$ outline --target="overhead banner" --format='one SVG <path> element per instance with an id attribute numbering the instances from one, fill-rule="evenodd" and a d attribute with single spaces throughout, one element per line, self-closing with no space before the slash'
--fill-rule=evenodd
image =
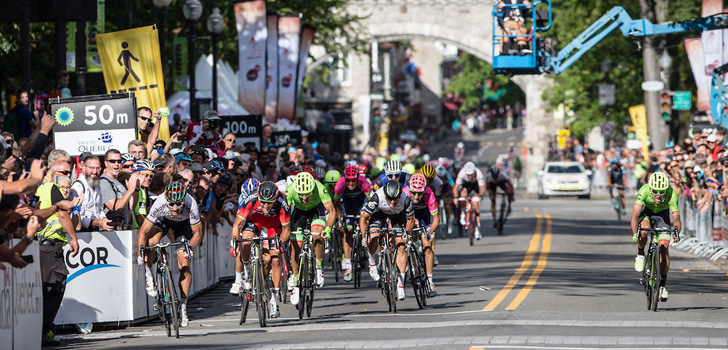
<path id="1" fill-rule="evenodd" d="M 84 152 L 90 152 L 95 155 L 104 155 L 108 149 L 126 150 L 129 142 L 137 137 L 136 112 L 136 106 L 133 94 L 115 94 L 107 95 L 86 96 L 62 99 L 50 99 L 51 113 L 57 122 L 54 128 L 54 149 L 62 149 L 66 151 L 72 156 L 77 156 Z"/>
<path id="2" fill-rule="evenodd" d="M 708 111 L 710 108 L 709 93 L 709 85 L 710 81 L 705 73 L 704 58 L 701 39 L 697 38 L 689 38 L 684 40 L 685 47 L 697 87 L 697 106 L 698 111 Z"/>
<path id="3" fill-rule="evenodd" d="M 278 72 L 278 16 L 275 14 L 268 14 L 267 17 L 268 38 L 267 45 L 267 61 L 265 107 L 265 120 L 269 123 L 275 123 L 277 119 L 278 86 L 277 82 Z"/>
<path id="4" fill-rule="evenodd" d="M 238 103 L 251 114 L 265 114 L 266 50 L 266 41 L 268 36 L 266 22 L 266 0 L 253 0 L 234 4 L 234 7 L 239 43 Z"/>
<path id="5" fill-rule="evenodd" d="M 299 48 L 301 29 L 301 22 L 299 16 L 284 16 L 279 18 L 278 29 L 279 63 L 278 78 L 278 118 L 289 119 L 295 125 L 295 111 L 297 74 L 299 55 Z"/>
<path id="6" fill-rule="evenodd" d="M 189 78 L 188 67 L 188 43 L 187 38 L 179 37 L 175 37 L 173 40 L 173 77 L 174 81 L 173 88 L 174 91 L 187 91 Z"/>
<path id="7" fill-rule="evenodd" d="M 85 32 L 86 48 L 86 65 L 88 73 L 97 73 L 102 72 L 101 63 L 97 45 L 96 35 L 105 33 L 105 0 L 98 0 L 98 12 L 96 21 L 90 21 L 86 22 Z M 67 34 L 66 41 L 67 47 L 66 52 L 67 72 L 75 72 L 76 64 L 76 38 L 76 22 L 68 22 L 66 33 Z"/>
<path id="8" fill-rule="evenodd" d="M 157 29 L 152 26 L 138 28 L 98 35 L 97 39 L 102 63 L 105 85 L 109 94 L 134 92 L 137 99 L 136 104 L 140 107 L 144 106 L 156 111 L 166 106 L 164 83 Z M 169 139 L 169 121 L 164 116 L 160 122 L 159 138 L 165 141 Z"/>
<path id="9" fill-rule="evenodd" d="M 290 143 L 294 146 L 298 146 L 302 144 L 302 139 L 301 130 L 293 130 L 291 131 L 274 131 L 271 137 L 274 141 L 277 144 L 281 147 L 283 147 Z"/>
<path id="10" fill-rule="evenodd" d="M 304 26 L 302 30 L 300 45 L 300 50 L 299 54 L 298 67 L 296 90 L 296 103 L 294 107 L 294 111 L 296 110 L 300 103 L 299 99 L 306 70 L 306 66 L 310 47 L 312 43 L 315 31 L 312 27 Z"/>
<path id="11" fill-rule="evenodd" d="M 644 105 L 638 105 L 636 106 L 629 107 L 629 113 L 632 120 L 635 133 L 641 141 L 641 148 L 643 153 L 644 159 L 649 159 L 649 150 L 647 128 L 646 114 L 646 110 Z"/>
<path id="12" fill-rule="evenodd" d="M 262 115 L 242 115 L 240 116 L 221 116 L 223 128 L 223 133 L 233 133 L 236 137 L 236 144 L 241 146 L 248 142 L 253 142 L 256 144 L 256 148 L 261 149 L 262 125 Z"/>

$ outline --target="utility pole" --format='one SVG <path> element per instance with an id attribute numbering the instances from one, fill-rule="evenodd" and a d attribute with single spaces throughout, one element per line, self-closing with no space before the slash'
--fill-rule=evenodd
<path id="1" fill-rule="evenodd" d="M 644 91 L 644 103 L 646 108 L 648 132 L 649 139 L 654 150 L 662 150 L 669 136 L 669 129 L 660 115 L 659 104 L 659 95 L 657 91 Z M 658 64 L 658 56 L 654 47 L 655 39 L 651 36 L 644 36 L 642 45 L 643 59 L 644 81 L 660 81 L 660 68 Z M 661 19 L 657 18 L 655 8 L 652 1 L 646 0 L 640 0 L 641 17 L 656 23 L 655 20 L 659 23 Z"/>

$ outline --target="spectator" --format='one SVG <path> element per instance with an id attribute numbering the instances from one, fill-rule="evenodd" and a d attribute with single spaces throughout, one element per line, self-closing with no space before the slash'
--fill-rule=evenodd
<path id="1" fill-rule="evenodd" d="M 29 98 L 28 93 L 25 89 L 20 89 L 16 92 L 17 100 L 17 104 L 5 117 L 3 123 L 6 131 L 12 132 L 18 145 L 22 147 L 26 143 L 32 132 L 32 128 L 36 128 L 39 123 L 38 111 L 31 112 L 29 109 Z"/>
<path id="2" fill-rule="evenodd" d="M 158 169 L 159 170 L 166 173 L 170 176 L 177 172 L 175 158 L 169 154 L 161 154 L 157 160 L 159 162 Z"/>
<path id="3" fill-rule="evenodd" d="M 57 84 L 55 88 L 48 93 L 48 99 L 57 98 L 67 98 L 72 97 L 71 91 L 68 87 L 70 75 L 66 70 L 59 70 L 57 76 Z"/>
<path id="4" fill-rule="evenodd" d="M 183 169 L 178 172 L 178 173 L 182 178 L 179 182 L 183 184 L 188 192 L 191 192 L 191 189 L 194 182 L 195 176 L 191 169 Z"/>
<path id="5" fill-rule="evenodd" d="M 124 225 L 131 225 L 131 216 L 128 206 L 131 199 L 134 193 L 139 187 L 138 175 L 133 175 L 126 182 L 126 187 L 117 179 L 119 175 L 122 160 L 120 152 L 114 148 L 105 152 L 105 168 L 103 174 L 100 178 L 100 184 L 102 203 L 109 210 L 116 210 L 121 211 L 124 216 Z"/>
<path id="6" fill-rule="evenodd" d="M 274 142 L 272 137 L 273 129 L 271 125 L 267 124 L 263 126 L 262 135 L 263 145 L 262 143 L 262 148 L 267 148 L 270 144 Z"/>
<path id="7" fill-rule="evenodd" d="M 140 160 L 136 163 L 134 171 L 140 177 L 140 188 L 135 194 L 134 216 L 132 229 L 138 229 L 141 225 L 147 214 L 147 209 L 149 206 L 148 189 L 151 184 L 154 173 L 154 168 L 150 160 Z"/>
<path id="8" fill-rule="evenodd" d="M 133 155 L 129 153 L 124 153 L 122 154 L 121 155 L 122 163 L 121 167 L 121 171 L 129 172 L 133 171 L 134 166 L 137 158 Z"/>
<path id="9" fill-rule="evenodd" d="M 55 150 L 51 151 L 47 158 L 48 164 L 52 164 L 59 161 L 64 162 L 70 162 L 70 156 L 66 151 L 58 149 L 60 150 Z M 53 181 L 52 175 L 50 169 L 49 170 L 44 177 L 42 182 L 49 182 Z M 70 172 L 69 174 L 65 176 L 71 176 Z"/>
<path id="10" fill-rule="evenodd" d="M 128 153 L 134 156 L 136 161 L 137 160 L 144 159 L 148 158 L 147 155 L 145 147 L 145 143 L 140 140 L 131 140 L 128 144 Z"/>
<path id="11" fill-rule="evenodd" d="M 217 112 L 213 110 L 207 110 L 204 115 L 202 122 L 191 123 L 187 128 L 187 134 L 190 145 L 199 145 L 207 147 L 215 145 L 219 150 L 224 149 L 224 143 L 220 133 L 219 124 L 218 124 L 221 120 Z"/>
<path id="12" fill-rule="evenodd" d="M 183 170 L 192 168 L 191 167 L 192 161 L 191 157 L 183 153 L 178 153 L 176 157 L 176 161 L 178 172 L 182 173 L 180 172 Z"/>
<path id="13" fill-rule="evenodd" d="M 162 172 L 156 172 L 153 177 L 149 186 L 148 191 L 149 202 L 153 203 L 159 195 L 163 194 L 165 188 L 171 181 L 171 177 L 169 174 Z"/>
<path id="14" fill-rule="evenodd" d="M 160 124 L 159 122 L 152 124 L 155 117 L 157 121 L 161 120 L 161 113 L 158 111 L 153 113 L 151 109 L 147 107 L 139 107 L 137 114 L 138 115 L 137 120 L 138 135 L 137 139 L 143 141 L 146 146 L 146 154 L 151 154 L 154 143 L 158 137 Z"/>
<path id="15" fill-rule="evenodd" d="M 707 148 L 710 153 L 710 158 L 712 163 L 713 162 L 717 161 L 719 154 L 723 151 L 723 147 L 720 146 L 720 142 L 718 138 L 715 134 L 711 134 L 706 138 Z"/>
<path id="16" fill-rule="evenodd" d="M 89 156 L 83 159 L 83 164 L 81 168 L 82 174 L 71 186 L 69 199 L 82 198 L 80 206 L 80 231 L 93 231 L 97 230 L 108 231 L 112 230 L 108 219 L 106 218 L 102 209 L 103 205 L 101 196 L 100 179 L 101 168 L 99 158 L 95 156 Z"/>

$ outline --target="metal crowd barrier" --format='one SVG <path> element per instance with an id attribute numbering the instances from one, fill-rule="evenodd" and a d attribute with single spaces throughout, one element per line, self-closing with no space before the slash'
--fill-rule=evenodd
<path id="1" fill-rule="evenodd" d="M 700 257 L 708 258 L 715 261 L 719 259 L 728 257 L 728 220 L 723 213 L 724 211 L 724 204 L 720 201 L 713 199 L 701 213 L 695 202 L 687 196 L 683 195 L 679 199 L 679 204 L 683 228 L 681 234 L 682 240 L 673 246 L 674 247 Z"/>

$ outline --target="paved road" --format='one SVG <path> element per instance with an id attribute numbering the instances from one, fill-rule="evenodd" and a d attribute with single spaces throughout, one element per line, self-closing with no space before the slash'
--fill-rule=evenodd
<path id="1" fill-rule="evenodd" d="M 252 311 L 246 325 L 238 325 L 239 300 L 226 292 L 230 284 L 224 284 L 189 302 L 190 326 L 182 330 L 180 339 L 167 338 L 159 324 L 150 324 L 77 336 L 63 335 L 65 347 L 70 349 L 127 348 L 298 348 L 377 348 L 410 347 L 437 349 L 464 348 L 685 348 L 728 348 L 728 299 L 728 275 L 710 262 L 675 250 L 668 285 L 671 300 L 660 304 L 658 312 L 647 311 L 644 295 L 632 268 L 635 251 L 626 222 L 618 222 L 606 200 L 553 199 L 544 201 L 518 198 L 503 236 L 497 236 L 490 227 L 482 227 L 484 237 L 471 248 L 464 238 L 452 237 L 438 242 L 436 251 L 441 264 L 435 269 L 435 280 L 439 293 L 424 310 L 419 310 L 409 288 L 408 299 L 398 303 L 397 314 L 388 313 L 384 298 L 371 280 L 364 280 L 363 289 L 354 290 L 350 284 L 334 282 L 331 273 L 327 272 L 326 286 L 317 292 L 312 317 L 299 320 L 293 306 L 281 305 L 281 318 L 269 321 L 269 327 L 260 329 Z"/>

